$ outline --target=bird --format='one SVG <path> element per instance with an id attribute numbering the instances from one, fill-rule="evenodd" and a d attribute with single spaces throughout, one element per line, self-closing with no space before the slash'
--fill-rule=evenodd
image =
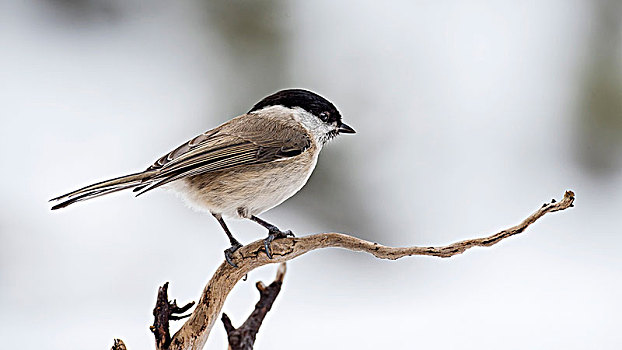
<path id="1" fill-rule="evenodd" d="M 218 221 L 232 245 L 224 251 L 225 259 L 230 266 L 237 267 L 232 254 L 243 245 L 233 236 L 224 219 L 249 219 L 268 229 L 268 235 L 264 240 L 264 249 L 268 258 L 272 259 L 270 244 L 275 239 L 293 236 L 291 230 L 284 231 L 257 216 L 280 204 L 298 192 L 307 182 L 317 164 L 319 154 L 325 144 L 340 134 L 354 134 L 355 130 L 342 121 L 342 117 L 335 105 L 320 95 L 305 89 L 286 89 L 274 93 L 257 102 L 249 111 L 195 137 L 164 155 L 143 171 L 99 182 L 51 199 L 55 204 L 50 209 L 57 210 L 78 202 L 120 191 L 132 189 L 138 196 L 163 186 L 180 194 L 191 207 L 211 214 Z"/>

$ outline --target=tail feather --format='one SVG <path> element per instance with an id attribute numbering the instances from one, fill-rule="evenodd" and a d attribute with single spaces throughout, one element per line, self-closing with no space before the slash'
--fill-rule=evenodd
<path id="1" fill-rule="evenodd" d="M 124 176 L 96 183 L 52 199 L 49 201 L 60 201 L 50 209 L 54 210 L 63 208 L 73 203 L 94 198 L 111 193 L 135 187 L 141 185 L 145 185 L 145 182 L 149 183 L 149 180 L 155 175 L 156 171 L 151 171 L 147 172 L 139 173 Z"/>
<path id="2" fill-rule="evenodd" d="M 133 185 L 129 186 L 104 190 L 97 190 L 87 193 L 86 193 L 73 197 L 53 206 L 52 206 L 51 210 L 61 209 L 69 205 L 77 202 L 94 198 L 111 193 L 127 189 L 133 187 Z"/>

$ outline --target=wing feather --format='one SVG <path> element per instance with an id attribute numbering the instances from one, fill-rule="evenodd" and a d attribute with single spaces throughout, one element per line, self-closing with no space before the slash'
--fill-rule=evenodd
<path id="1" fill-rule="evenodd" d="M 136 188 L 137 196 L 170 182 L 187 177 L 244 165 L 260 164 L 287 158 L 298 156 L 311 146 L 311 139 L 306 130 L 291 118 L 271 118 L 258 114 L 246 114 L 192 139 L 159 159 L 147 171 L 157 170 L 157 173 L 142 185 Z"/>

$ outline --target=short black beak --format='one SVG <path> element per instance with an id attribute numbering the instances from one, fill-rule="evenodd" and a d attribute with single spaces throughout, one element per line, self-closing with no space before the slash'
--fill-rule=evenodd
<path id="1" fill-rule="evenodd" d="M 340 132 L 338 133 L 346 133 L 353 134 L 357 132 L 352 128 L 346 124 L 344 123 L 342 123 L 339 127 L 338 131 Z"/>

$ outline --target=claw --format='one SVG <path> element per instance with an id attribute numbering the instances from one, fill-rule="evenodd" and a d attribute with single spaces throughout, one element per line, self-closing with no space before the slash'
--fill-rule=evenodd
<path id="1" fill-rule="evenodd" d="M 225 259 L 228 264 L 235 268 L 239 267 L 234 263 L 232 259 L 232 254 L 237 250 L 242 247 L 242 245 L 238 243 L 233 245 L 229 248 L 224 251 Z"/>
<path id="2" fill-rule="evenodd" d="M 237 264 L 235 264 L 232 260 L 230 252 L 227 250 L 225 250 L 225 259 L 227 263 L 231 266 L 235 268 L 238 268 Z"/>
<path id="3" fill-rule="evenodd" d="M 275 236 L 273 234 L 269 234 L 269 236 L 265 239 L 264 240 L 264 246 L 266 254 L 269 259 L 273 259 L 271 252 L 270 243 L 274 240 Z"/>
<path id="4" fill-rule="evenodd" d="M 290 230 L 285 231 L 281 231 L 277 229 L 273 229 L 275 230 L 269 230 L 269 234 L 267 238 L 265 239 L 264 240 L 264 246 L 266 253 L 266 254 L 269 259 L 273 259 L 270 246 L 273 240 L 280 238 L 285 238 L 289 236 L 294 237 L 295 237 L 294 233 Z"/>

